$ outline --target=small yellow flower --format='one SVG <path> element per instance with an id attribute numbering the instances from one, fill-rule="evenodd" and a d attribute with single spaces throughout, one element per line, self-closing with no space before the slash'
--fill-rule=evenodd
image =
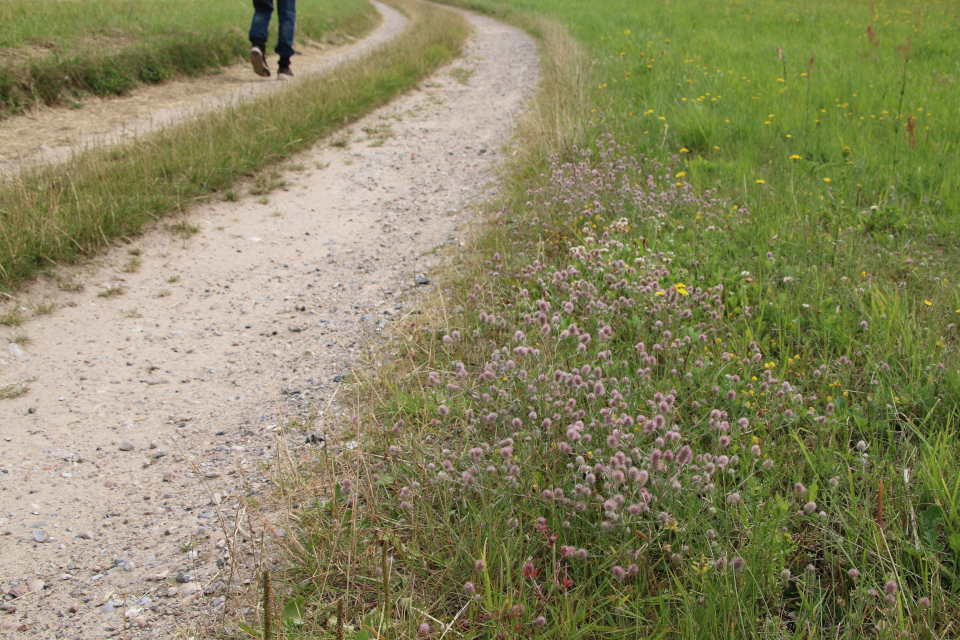
<path id="1" fill-rule="evenodd" d="M 685 170 L 680 172 L 676 174 L 677 179 L 678 178 L 684 177 L 686 174 Z"/>
<path id="2" fill-rule="evenodd" d="M 801 158 L 801 156 L 800 156 L 796 154 L 790 156 L 790 159 L 795 161 L 799 161 Z"/>
<path id="3" fill-rule="evenodd" d="M 682 295 L 688 295 L 688 293 L 686 289 L 686 285 L 683 283 L 678 283 L 674 285 L 674 287 L 677 292 L 678 293 Z"/>
<path id="4" fill-rule="evenodd" d="M 658 291 L 654 293 L 656 294 L 654 295 L 661 296 L 665 295 L 665 291 Z"/>
<path id="5" fill-rule="evenodd" d="M 680 153 L 688 153 L 690 152 L 688 148 L 687 150 L 685 147 L 680 149 Z"/>
<path id="6" fill-rule="evenodd" d="M 929 300 L 928 299 L 924 299 L 924 304 L 928 306 L 932 306 L 933 303 Z"/>
<path id="7" fill-rule="evenodd" d="M 765 184 L 765 180 L 761 179 L 757 179 L 759 180 L 756 180 L 756 184 Z"/>
<path id="8" fill-rule="evenodd" d="M 831 182 L 831 179 L 827 177 L 826 177 L 822 179 L 824 180 L 822 181 L 827 182 Z"/>

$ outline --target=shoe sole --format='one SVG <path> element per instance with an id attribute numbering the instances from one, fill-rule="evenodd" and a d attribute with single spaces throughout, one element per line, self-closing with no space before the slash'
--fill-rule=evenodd
<path id="1" fill-rule="evenodd" d="M 265 63 L 263 54 L 257 46 L 250 49 L 249 58 L 254 71 L 258 76 L 265 77 L 269 77 L 271 74 Z"/>

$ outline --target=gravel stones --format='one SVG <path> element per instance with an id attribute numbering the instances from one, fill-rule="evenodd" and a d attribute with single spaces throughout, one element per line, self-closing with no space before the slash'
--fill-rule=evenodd
<path id="1" fill-rule="evenodd" d="M 119 446 L 119 451 L 130 451 L 134 450 L 134 445 L 130 441 L 124 440 Z"/>

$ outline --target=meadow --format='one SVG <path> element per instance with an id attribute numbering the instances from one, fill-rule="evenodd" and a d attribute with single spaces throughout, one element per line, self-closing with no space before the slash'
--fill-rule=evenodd
<path id="1" fill-rule="evenodd" d="M 242 60 L 250 47 L 246 37 L 252 15 L 251 3 L 224 2 L 200 3 L 184 0 L 85 0 L 81 2 L 8 0 L 0 4 L 0 107 L 0 117 L 16 114 L 36 104 L 70 104 L 78 107 L 85 92 L 100 96 L 123 95 L 139 84 L 158 84 L 178 74 L 196 76 Z M 298 7 L 297 35 L 318 41 L 344 34 L 359 35 L 376 23 L 376 12 L 364 0 L 301 0 Z M 273 22 L 270 40 L 275 40 L 277 22 Z"/>
<path id="2" fill-rule="evenodd" d="M 576 41 L 543 41 L 544 60 L 566 59 L 567 67 L 547 72 L 535 111 L 541 122 L 523 124 L 529 148 L 504 176 L 508 187 L 470 249 L 453 261 L 434 313 L 408 319 L 355 383 L 367 407 L 344 436 L 364 442 L 359 450 L 323 453 L 284 490 L 299 493 L 299 538 L 285 543 L 299 572 L 292 595 L 304 598 L 319 637 L 594 638 L 949 638 L 960 633 L 960 477 L 957 430 L 960 420 L 960 301 L 956 7 L 955 3 L 706 1 L 608 2 L 465 0 L 459 3 L 543 33 L 535 15 L 562 23 Z M 561 93 L 550 88 L 573 77 L 580 84 Z"/>

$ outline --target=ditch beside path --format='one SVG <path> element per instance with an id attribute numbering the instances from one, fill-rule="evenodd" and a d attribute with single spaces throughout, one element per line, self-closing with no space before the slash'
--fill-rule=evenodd
<path id="1" fill-rule="evenodd" d="M 463 58 L 425 81 L 421 88 L 360 120 L 333 145 L 323 144 L 292 159 L 282 187 L 265 196 L 199 205 L 188 218 L 201 229 L 186 241 L 161 228 L 97 259 L 95 264 L 66 276 L 86 286 L 72 293 L 42 281 L 22 292 L 16 302 L 30 319 L 20 328 L 0 327 L 0 386 L 30 379 L 27 394 L 0 402 L 0 601 L 0 637 L 85 639 L 112 636 L 147 640 L 192 635 L 199 626 L 216 623 L 233 595 L 228 586 L 252 578 L 257 523 L 245 520 L 240 497 L 270 491 L 264 465 L 275 459 L 280 425 L 317 414 L 330 419 L 340 379 L 358 360 L 368 335 L 417 312 L 417 294 L 434 286 L 415 279 L 439 263 L 438 248 L 461 244 L 472 206 L 497 188 L 492 170 L 505 151 L 522 108 L 538 81 L 536 44 L 526 34 L 488 19 L 467 15 L 474 29 Z M 19 333 L 30 342 L 12 342 Z"/>
<path id="2" fill-rule="evenodd" d="M 63 161 L 73 152 L 92 146 L 116 144 L 236 102 L 270 92 L 313 75 L 325 73 L 346 62 L 361 57 L 399 34 L 408 21 L 398 10 L 379 2 L 372 1 L 382 18 L 380 24 L 365 37 L 344 45 L 333 46 L 310 42 L 297 44 L 298 54 L 293 59 L 295 78 L 281 80 L 275 73 L 269 78 L 260 78 L 254 74 L 248 63 L 227 67 L 216 73 L 193 78 L 178 78 L 159 85 L 140 87 L 127 96 L 108 98 L 86 97 L 78 110 L 62 106 L 39 109 L 0 121 L 0 176 L 30 163 Z M 268 58 L 272 71 L 276 70 L 277 57 L 271 52 Z"/>

